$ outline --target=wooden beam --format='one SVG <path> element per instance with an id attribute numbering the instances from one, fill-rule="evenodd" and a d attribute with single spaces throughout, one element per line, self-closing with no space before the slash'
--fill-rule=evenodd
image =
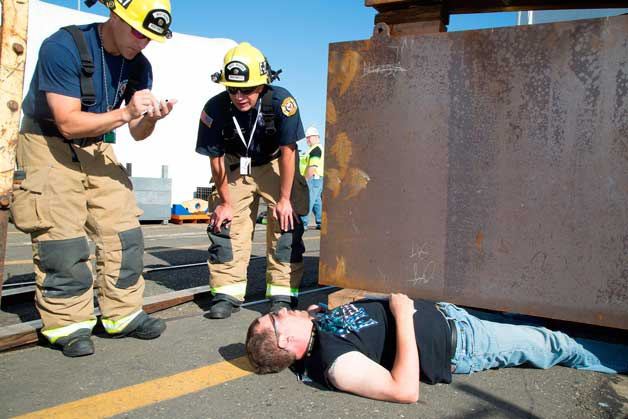
<path id="1" fill-rule="evenodd" d="M 475 0 L 471 1 L 467 0 L 450 0 L 446 1 L 440 0 L 365 0 L 365 7 L 372 7 L 381 12 L 413 6 L 430 6 L 445 5 L 447 14 L 485 13 L 486 12 L 509 12 L 535 10 L 556 10 L 579 9 L 620 8 L 627 8 L 626 0 L 600 0 L 598 1 L 586 0 Z"/>
<path id="2" fill-rule="evenodd" d="M 28 22 L 28 0 L 3 0 L 1 4 L 2 10 L 2 25 L 0 29 L 0 213 L 0 299 L 3 280 L 5 252 L 8 223 L 8 216 L 7 211 L 10 205 L 13 185 L 13 175 L 15 167 L 15 154 L 21 106 L 26 56 L 26 45 Z"/>
<path id="3" fill-rule="evenodd" d="M 328 306 L 330 309 L 362 299 L 367 298 L 387 298 L 389 294 L 380 293 L 363 290 L 351 289 L 343 289 L 330 294 L 329 293 L 328 300 Z"/>
<path id="4" fill-rule="evenodd" d="M 210 296 L 210 291 L 209 286 L 200 286 L 193 288 L 187 289 L 145 298 L 143 308 L 146 313 L 152 313 L 163 310 L 192 301 L 196 299 Z M 42 325 L 41 320 L 32 321 L 4 327 L 0 329 L 0 351 L 12 349 L 22 346 L 38 342 L 38 332 Z M 100 315 L 99 310 L 96 310 L 96 315 Z"/>
<path id="5" fill-rule="evenodd" d="M 444 9 L 442 5 L 438 5 L 434 6 L 413 6 L 381 12 L 375 16 L 375 24 L 382 22 L 389 25 L 393 24 L 408 23 L 432 21 L 442 21 L 446 24 L 448 24 L 448 15 L 444 13 Z"/>
<path id="6" fill-rule="evenodd" d="M 446 26 L 449 22 L 449 16 L 446 12 L 442 4 L 437 5 L 423 6 L 410 6 L 382 11 L 375 16 L 375 35 L 380 28 L 382 24 L 387 25 L 387 35 L 392 36 L 414 35 L 443 32 L 446 32 Z"/>

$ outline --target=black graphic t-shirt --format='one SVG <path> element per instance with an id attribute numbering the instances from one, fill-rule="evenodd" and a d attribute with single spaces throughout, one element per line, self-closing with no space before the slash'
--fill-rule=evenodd
<path id="1" fill-rule="evenodd" d="M 326 373 L 338 357 L 349 352 L 358 351 L 390 371 L 393 367 L 396 349 L 396 339 L 395 320 L 390 310 L 388 300 L 363 300 L 344 305 L 318 315 L 314 323 L 317 330 L 315 342 L 310 355 L 303 362 L 304 376 L 326 387 L 333 388 L 327 379 Z M 450 353 L 451 339 L 447 323 L 432 301 L 414 300 L 417 311 L 414 316 L 415 333 L 419 352 L 421 381 L 431 384 L 442 382 L 447 383 L 451 382 L 450 360 L 447 355 Z"/>

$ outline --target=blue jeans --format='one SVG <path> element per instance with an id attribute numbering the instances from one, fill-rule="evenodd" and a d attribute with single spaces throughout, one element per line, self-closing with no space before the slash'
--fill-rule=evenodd
<path id="1" fill-rule="evenodd" d="M 466 374 L 493 368 L 511 367 L 528 363 L 535 367 L 545 369 L 558 364 L 573 368 L 608 373 L 628 372 L 628 347 L 620 345 L 583 339 L 576 340 L 561 332 L 555 332 L 542 327 L 534 326 L 505 324 L 482 320 L 470 314 L 465 310 L 448 303 L 437 303 L 447 317 L 455 320 L 458 336 L 454 358 L 451 363 L 455 366 L 455 373 Z"/>
<path id="2" fill-rule="evenodd" d="M 310 178 L 307 182 L 309 190 L 309 206 L 308 213 L 301 217 L 302 223 L 306 229 L 308 225 L 309 213 L 314 212 L 315 219 L 317 226 L 321 226 L 322 216 L 322 202 L 321 198 L 323 186 L 323 179 L 321 178 L 318 179 Z"/>

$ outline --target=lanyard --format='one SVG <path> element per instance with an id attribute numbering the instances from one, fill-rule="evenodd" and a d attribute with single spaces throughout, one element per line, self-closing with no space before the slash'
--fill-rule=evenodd
<path id="1" fill-rule="evenodd" d="M 239 137 L 246 148 L 246 154 L 248 157 L 248 152 L 254 135 L 256 130 L 257 125 L 259 118 L 259 113 L 261 105 L 260 101 L 257 107 L 257 113 L 253 127 L 250 134 L 248 145 L 245 140 L 240 126 L 235 116 L 232 116 L 233 121 L 237 131 Z"/>

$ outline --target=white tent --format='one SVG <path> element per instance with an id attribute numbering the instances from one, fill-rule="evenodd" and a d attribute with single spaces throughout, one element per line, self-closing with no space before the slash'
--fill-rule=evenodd
<path id="1" fill-rule="evenodd" d="M 133 164 L 133 176 L 150 177 L 161 177 L 161 165 L 167 165 L 169 176 L 172 180 L 172 200 L 176 203 L 192 198 L 197 186 L 208 186 L 211 176 L 208 158 L 194 153 L 199 117 L 203 106 L 208 99 L 223 89 L 210 80 L 210 74 L 220 69 L 225 52 L 237 43 L 231 39 L 207 38 L 175 33 L 165 44 L 153 42 L 143 51 L 153 66 L 154 79 L 153 92 L 158 98 L 167 99 L 176 98 L 178 102 L 172 114 L 158 123 L 155 132 L 146 140 L 136 143 L 131 137 L 127 128 L 120 128 L 117 132 L 116 154 L 120 162 Z M 24 95 L 26 95 L 37 59 L 39 48 L 43 40 L 63 26 L 74 24 L 83 24 L 98 21 L 105 21 L 104 17 L 53 5 L 37 0 L 31 0 L 29 12 L 28 43 Z"/>

